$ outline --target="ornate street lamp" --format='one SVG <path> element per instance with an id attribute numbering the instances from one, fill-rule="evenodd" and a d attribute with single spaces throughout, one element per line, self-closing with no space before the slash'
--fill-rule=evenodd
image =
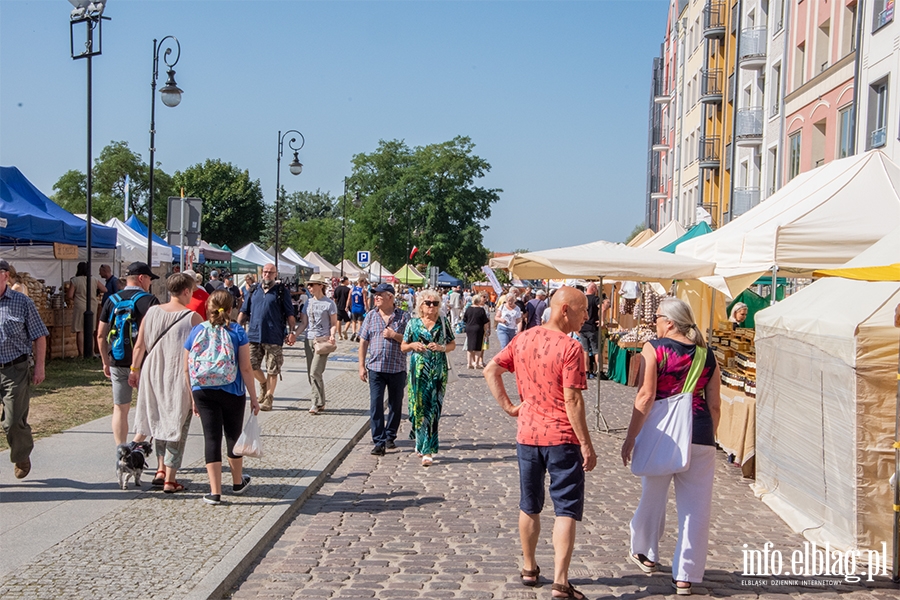
<path id="1" fill-rule="evenodd" d="M 300 137 L 300 145 L 295 148 L 296 137 L 292 137 L 288 143 L 289 147 L 294 153 L 294 157 L 289 166 L 290 173 L 296 176 L 301 174 L 303 166 L 298 157 L 298 153 L 305 143 L 305 138 L 299 131 L 293 130 L 287 130 L 283 136 L 280 130 L 278 134 L 277 170 L 276 183 L 275 231 L 275 256 L 274 258 L 277 277 L 279 255 L 280 251 L 280 198 L 281 194 L 280 181 L 280 163 L 283 152 L 284 139 L 291 133 L 294 133 Z"/>
<path id="2" fill-rule="evenodd" d="M 102 15 L 106 2 L 92 2 L 88 0 L 69 0 L 74 7 L 70 15 L 70 53 L 73 60 L 87 58 L 87 158 L 86 181 L 86 241 L 87 289 L 90 294 L 92 265 L 92 162 L 92 57 L 102 54 L 102 21 L 111 19 Z M 83 356 L 88 357 L 93 356 L 94 330 L 94 315 L 89 301 L 84 316 L 84 337 Z M 82 23 L 86 24 L 86 38 L 83 51 L 76 54 L 74 39 L 75 26 Z M 94 29 L 97 33 L 95 47 Z"/>
<path id="3" fill-rule="evenodd" d="M 183 92 L 177 85 L 175 81 L 175 72 L 173 68 L 177 63 L 180 57 L 180 42 L 173 36 L 166 36 L 157 45 L 157 40 L 153 39 L 153 67 L 151 85 L 151 111 L 150 132 L 149 185 L 147 252 L 147 265 L 152 267 L 153 208 L 155 189 L 154 191 L 155 145 L 155 94 L 159 68 L 159 51 L 168 43 L 162 58 L 167 66 L 167 82 L 160 90 L 161 100 L 167 107 L 175 107 L 180 103 Z M 169 61 L 173 50 L 173 43 L 176 50 L 174 60 Z"/>

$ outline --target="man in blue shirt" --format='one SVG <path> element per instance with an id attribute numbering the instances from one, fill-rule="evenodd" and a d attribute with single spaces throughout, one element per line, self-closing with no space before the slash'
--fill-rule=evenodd
<path id="1" fill-rule="evenodd" d="M 251 362 L 255 378 L 260 384 L 260 410 L 271 411 L 277 381 L 283 362 L 283 343 L 293 346 L 296 340 L 296 321 L 289 291 L 284 286 L 280 281 L 276 281 L 276 269 L 274 264 L 268 263 L 263 268 L 261 281 L 250 294 L 246 295 L 237 322 L 242 325 L 249 320 L 248 334 Z M 261 370 L 264 361 L 266 366 L 266 374 Z M 285 323 L 288 328 L 288 333 L 285 337 Z"/>
<path id="2" fill-rule="evenodd" d="M 106 291 L 103 295 L 101 303 L 101 307 L 105 304 L 107 299 L 112 295 L 118 293 L 119 289 L 119 279 L 113 275 L 111 267 L 107 264 L 102 264 L 99 269 L 99 276 L 105 280 Z"/>
<path id="3" fill-rule="evenodd" d="M 383 457 L 387 448 L 395 448 L 395 441 L 401 420 L 403 394 L 406 383 L 406 357 L 400 350 L 404 332 L 410 317 L 409 313 L 395 307 L 394 300 L 395 290 L 391 284 L 381 283 L 375 289 L 375 309 L 368 312 L 359 333 L 359 375 L 363 382 L 368 381 L 370 388 L 370 425 L 374 447 L 370 454 Z M 385 387 L 388 393 L 388 418 L 385 424 L 384 403 Z"/>
<path id="4" fill-rule="evenodd" d="M 351 289 L 347 305 L 347 309 L 350 314 L 353 332 L 351 336 L 351 341 L 360 341 L 359 334 L 360 325 L 369 309 L 368 296 L 366 288 L 367 281 L 365 276 L 360 276 L 356 286 Z"/>
<path id="5" fill-rule="evenodd" d="M 10 265 L 6 260 L 0 260 L 0 408 L 2 412 L 2 428 L 10 448 L 10 461 L 14 463 L 14 477 L 21 479 L 27 476 L 31 468 L 30 454 L 34 446 L 33 436 L 27 418 L 30 404 L 31 386 L 40 384 L 45 377 L 46 338 L 50 335 L 31 298 L 8 287 Z"/>

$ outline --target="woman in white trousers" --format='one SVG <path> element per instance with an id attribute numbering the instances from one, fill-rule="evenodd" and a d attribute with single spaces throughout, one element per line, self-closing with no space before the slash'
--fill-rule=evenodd
<path id="1" fill-rule="evenodd" d="M 627 558 L 647 574 L 658 571 L 660 538 L 663 534 L 669 486 L 673 479 L 679 521 L 678 538 L 672 563 L 672 583 L 678 595 L 690 595 L 692 583 L 702 582 L 706 564 L 712 490 L 715 468 L 715 433 L 720 413 L 720 373 L 713 354 L 708 351 L 692 399 L 692 433 L 691 456 L 688 469 L 681 473 L 642 477 L 642 497 L 631 523 L 631 548 Z M 628 432 L 622 447 L 623 463 L 628 466 L 635 442 L 655 401 L 679 394 L 683 387 L 697 348 L 705 348 L 705 343 L 688 304 L 674 298 L 666 298 L 661 302 L 656 315 L 657 339 L 644 345 L 638 383 L 639 387 Z"/>

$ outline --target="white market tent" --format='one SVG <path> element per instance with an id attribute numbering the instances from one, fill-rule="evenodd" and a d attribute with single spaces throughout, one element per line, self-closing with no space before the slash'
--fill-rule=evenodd
<path id="1" fill-rule="evenodd" d="M 251 242 L 243 248 L 233 252 L 233 255 L 244 260 L 260 266 L 271 263 L 275 263 L 274 257 Z M 292 276 L 296 275 L 296 264 L 279 257 L 278 266 L 278 275 L 282 277 L 285 276 Z"/>
<path id="2" fill-rule="evenodd" d="M 329 262 L 316 252 L 311 251 L 303 258 L 309 263 L 315 267 L 319 267 L 319 272 L 323 277 L 330 278 L 339 277 L 340 273 L 340 269 Z"/>
<path id="3" fill-rule="evenodd" d="M 281 253 L 281 256 L 294 263 L 300 266 L 308 269 L 312 269 L 314 273 L 319 272 L 319 267 L 308 262 L 294 250 L 289 247 Z"/>
<path id="4" fill-rule="evenodd" d="M 879 149 L 836 161 L 798 176 L 771 197 L 738 218 L 713 232 L 681 243 L 676 250 L 676 255 L 715 262 L 717 277 L 705 281 L 733 297 L 776 266 L 782 275 L 809 276 L 813 270 L 839 267 L 871 246 L 900 224 L 900 169 Z"/>
<path id="5" fill-rule="evenodd" d="M 635 247 L 658 251 L 672 243 L 684 235 L 688 231 L 677 221 L 671 221 L 650 238 L 643 242 L 636 245 Z"/>
<path id="6" fill-rule="evenodd" d="M 900 282 L 869 282 L 825 277 L 756 315 L 757 383 L 756 442 L 756 494 L 792 527 L 813 542 L 830 542 L 835 549 L 878 549 L 882 541 L 892 540 L 893 501 L 889 478 L 894 472 L 894 433 L 897 396 L 898 331 L 894 326 L 894 311 L 900 300 Z"/>
<path id="7" fill-rule="evenodd" d="M 398 281 L 392 272 L 376 260 L 371 262 L 365 270 L 368 280 L 373 283 L 379 283 L 383 281 L 389 283 L 395 283 Z"/>
<path id="8" fill-rule="evenodd" d="M 344 259 L 341 264 L 338 265 L 338 271 L 343 270 L 343 275 L 349 278 L 353 281 L 358 280 L 359 275 L 365 272 L 357 265 L 352 262 L 348 259 Z"/>
<path id="9" fill-rule="evenodd" d="M 816 275 L 837 276 L 851 279 L 871 281 L 900 281 L 900 227 L 898 227 L 861 254 L 840 267 L 833 269 L 816 271 Z"/>
<path id="10" fill-rule="evenodd" d="M 715 265 L 709 262 L 641 248 L 636 248 L 604 241 L 598 241 L 587 244 L 515 255 L 509 262 L 509 269 L 514 277 L 522 279 L 559 279 L 574 278 L 597 279 L 601 277 L 622 280 L 669 283 L 673 280 L 695 279 L 713 274 Z"/>
<path id="11" fill-rule="evenodd" d="M 145 262 L 147 255 L 147 237 L 136 232 L 118 218 L 111 218 L 105 225 L 116 229 L 118 233 L 117 240 L 118 260 L 125 265 L 138 261 Z M 154 241 L 152 248 L 152 259 L 153 265 L 172 264 L 172 248 Z M 121 269 L 113 269 L 116 274 L 120 273 Z"/>

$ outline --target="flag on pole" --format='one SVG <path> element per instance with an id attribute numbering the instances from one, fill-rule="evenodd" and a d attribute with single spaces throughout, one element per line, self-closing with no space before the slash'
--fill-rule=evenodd
<path id="1" fill-rule="evenodd" d="M 412 260 L 418 251 L 419 250 L 417 246 L 414 245 L 414 246 L 409 256 L 409 260 Z"/>

